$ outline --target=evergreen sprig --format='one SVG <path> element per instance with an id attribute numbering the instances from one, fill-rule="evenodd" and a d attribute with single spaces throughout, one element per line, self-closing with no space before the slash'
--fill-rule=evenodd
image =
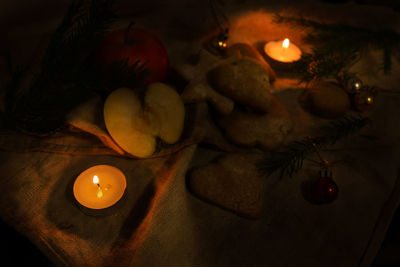
<path id="1" fill-rule="evenodd" d="M 305 54 L 300 63 L 303 76 L 303 81 L 308 82 L 315 79 L 320 79 L 326 77 L 331 77 L 354 64 L 359 58 L 361 53 L 369 47 L 382 50 L 383 51 L 382 66 L 385 74 L 391 71 L 392 62 L 391 60 L 394 49 L 399 47 L 400 43 L 400 34 L 394 31 L 388 30 L 376 30 L 340 24 L 329 24 L 321 23 L 303 18 L 285 17 L 276 14 L 275 22 L 280 23 L 287 23 L 291 25 L 306 28 L 310 28 L 310 32 L 306 36 L 304 41 L 315 46 L 311 54 Z"/>
<path id="2" fill-rule="evenodd" d="M 280 177 L 287 176 L 291 177 L 296 173 L 301 170 L 304 161 L 307 156 L 314 151 L 313 143 L 320 149 L 334 144 L 341 139 L 352 134 L 366 125 L 370 120 L 369 118 L 361 117 L 347 117 L 343 119 L 334 121 L 327 125 L 320 128 L 327 134 L 318 137 L 310 138 L 305 138 L 301 141 L 295 141 L 290 144 L 282 151 L 276 152 L 266 156 L 257 163 L 259 171 L 262 176 L 268 176 L 277 171 L 280 171 Z"/>
<path id="3" fill-rule="evenodd" d="M 104 36 L 112 23 L 116 20 L 117 16 L 113 6 L 113 0 L 75 0 L 71 4 L 63 19 L 53 34 L 40 64 L 40 69 L 35 75 L 27 89 L 22 88 L 15 82 L 8 88 L 6 98 L 11 101 L 7 105 L 6 115 L 16 128 L 34 134 L 47 134 L 57 129 L 65 123 L 65 117 L 69 111 L 87 99 L 106 80 L 113 80 L 110 76 L 99 73 L 93 66 L 91 58 L 94 49 Z M 129 76 L 132 79 L 136 79 L 143 69 L 130 67 L 125 64 L 115 63 L 119 70 L 109 75 Z M 14 79 L 21 80 L 21 72 L 16 72 Z"/>
<path id="4" fill-rule="evenodd" d="M 93 46 L 97 44 L 107 31 L 110 25 L 114 22 L 117 17 L 113 8 L 113 0 L 74 0 L 71 4 L 60 25 L 53 34 L 46 50 L 42 63 L 42 71 L 52 70 L 54 68 L 60 68 L 59 63 L 66 64 L 70 64 L 79 65 L 79 61 L 84 62 L 92 54 Z"/>

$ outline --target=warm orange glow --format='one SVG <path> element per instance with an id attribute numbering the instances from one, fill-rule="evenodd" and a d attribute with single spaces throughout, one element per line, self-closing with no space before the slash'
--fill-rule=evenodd
<path id="1" fill-rule="evenodd" d="M 367 97 L 366 100 L 367 104 L 372 104 L 373 100 L 373 98 L 371 97 Z"/>
<path id="2" fill-rule="evenodd" d="M 93 178 L 93 183 L 95 184 L 99 184 L 99 179 L 97 175 L 94 175 Z"/>
<path id="3" fill-rule="evenodd" d="M 289 48 L 290 42 L 288 38 L 284 39 L 284 40 L 282 44 L 282 47 L 285 48 Z"/>
<path id="4" fill-rule="evenodd" d="M 271 41 L 266 43 L 264 47 L 264 50 L 266 54 L 267 55 L 273 59 L 280 62 L 289 63 L 297 61 L 301 58 L 302 51 L 294 43 L 290 43 L 289 39 L 287 37 L 286 39 L 277 41 Z"/>
<path id="5" fill-rule="evenodd" d="M 111 206 L 118 202 L 122 197 L 126 188 L 126 179 L 124 174 L 118 169 L 109 165 L 96 165 L 82 172 L 77 178 L 74 183 L 73 192 L 75 199 L 82 205 L 88 208 L 95 209 L 103 209 Z"/>

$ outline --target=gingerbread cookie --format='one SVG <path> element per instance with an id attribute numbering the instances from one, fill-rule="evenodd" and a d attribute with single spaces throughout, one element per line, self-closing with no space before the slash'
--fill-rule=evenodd
<path id="1" fill-rule="evenodd" d="M 215 162 L 192 170 L 188 179 L 188 184 L 192 192 L 201 199 L 205 200 L 225 209 L 232 211 L 241 216 L 248 218 L 256 219 L 260 218 L 262 210 L 262 184 L 253 160 L 247 154 L 226 154 L 221 157 Z"/>
<path id="2" fill-rule="evenodd" d="M 226 52 L 228 57 L 234 56 L 235 55 L 239 57 L 240 58 L 251 58 L 257 60 L 267 71 L 269 75 L 270 81 L 274 81 L 276 79 L 276 75 L 275 73 L 269 64 L 265 61 L 263 57 L 258 51 L 256 48 L 246 43 L 236 43 L 234 44 L 229 46 Z"/>
<path id="3" fill-rule="evenodd" d="M 278 100 L 271 96 L 271 105 L 270 112 L 262 114 L 244 111 L 236 108 L 230 115 L 222 117 L 216 119 L 218 124 L 223 130 L 226 137 L 232 142 L 238 145 L 249 147 L 254 147 L 258 145 L 265 149 L 275 149 L 283 143 L 286 137 L 293 127 L 293 122 L 289 112 L 285 108 Z"/>
<path id="4" fill-rule="evenodd" d="M 238 103 L 260 112 L 266 112 L 270 109 L 271 91 L 271 87 L 268 73 L 264 67 L 255 60 L 250 58 L 242 58 L 228 63 L 222 64 L 211 70 L 208 75 L 209 82 L 213 88 L 221 94 L 228 97 Z"/>

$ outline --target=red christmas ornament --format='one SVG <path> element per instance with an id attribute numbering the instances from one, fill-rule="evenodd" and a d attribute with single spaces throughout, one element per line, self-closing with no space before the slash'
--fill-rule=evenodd
<path id="1" fill-rule="evenodd" d="M 332 165 L 330 162 L 323 158 L 318 148 L 311 138 L 309 138 L 314 150 L 320 159 L 321 170 L 320 173 L 320 177 L 317 182 L 313 185 L 312 193 L 314 200 L 317 204 L 325 204 L 333 202 L 337 198 L 339 190 L 337 184 L 334 182 L 332 172 L 328 172 L 328 171 Z"/>
<path id="2" fill-rule="evenodd" d="M 332 202 L 337 198 L 338 194 L 338 188 L 337 184 L 333 181 L 332 177 L 327 176 L 325 177 L 320 177 L 320 179 L 316 182 L 313 193 L 315 200 L 318 204 L 327 204 Z"/>

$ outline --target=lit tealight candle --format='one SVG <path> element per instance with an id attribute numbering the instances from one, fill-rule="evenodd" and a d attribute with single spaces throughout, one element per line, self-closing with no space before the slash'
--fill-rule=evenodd
<path id="1" fill-rule="evenodd" d="M 106 165 L 96 165 L 82 172 L 75 181 L 73 187 L 73 192 L 74 196 L 79 203 L 87 208 L 96 209 L 103 209 L 111 206 L 117 203 L 122 197 L 126 188 L 126 179 L 124 174 L 118 169 L 112 166 Z"/>
<path id="2" fill-rule="evenodd" d="M 295 44 L 291 43 L 290 42 L 288 38 L 285 39 L 280 41 L 273 41 L 269 42 L 264 46 L 264 50 L 267 55 L 271 58 L 277 61 L 287 63 L 291 63 L 297 61 L 301 58 L 301 51 Z"/>

